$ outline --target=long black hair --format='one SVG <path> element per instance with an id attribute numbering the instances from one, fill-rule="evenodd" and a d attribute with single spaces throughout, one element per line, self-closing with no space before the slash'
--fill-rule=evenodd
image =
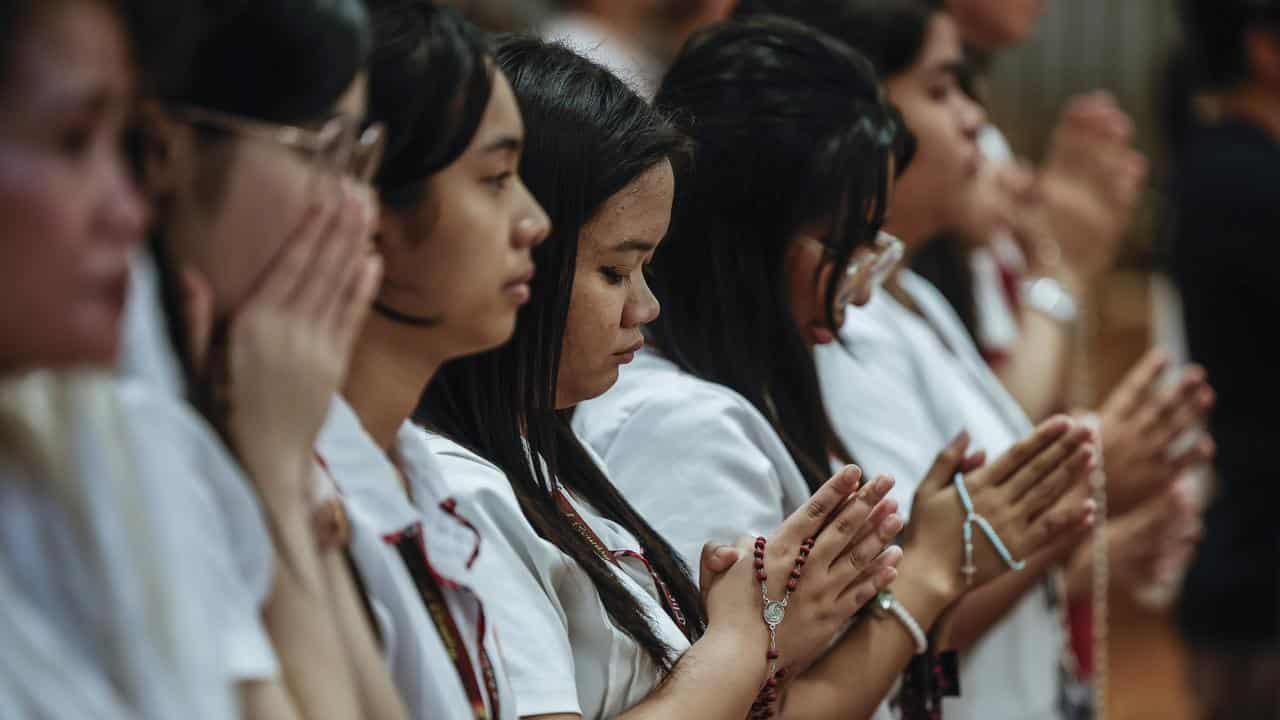
<path id="1" fill-rule="evenodd" d="M 387 148 L 374 183 L 384 207 L 401 210 L 413 208 L 424 202 L 428 179 L 454 162 L 466 151 L 479 127 L 493 91 L 495 70 L 491 46 L 486 36 L 455 9 L 426 0 L 368 0 L 373 14 L 375 45 L 369 70 L 369 120 L 383 122 L 387 130 Z M 380 298 L 372 306 L 384 318 L 403 325 L 429 327 L 439 324 L 439 317 L 413 314 L 397 309 Z"/>
<path id="2" fill-rule="evenodd" d="M 556 480 L 605 516 L 635 535 L 651 565 L 668 587 L 695 637 L 705 626 L 698 592 L 683 561 L 620 495 L 573 433 L 567 415 L 555 407 L 557 380 L 581 230 L 610 197 L 665 159 L 678 161 L 687 151 L 687 140 L 613 74 L 562 46 L 513 36 L 500 43 L 496 60 L 511 82 L 529 135 L 519 174 L 551 218 L 553 229 L 548 239 L 532 252 L 538 271 L 531 285 L 531 300 L 520 312 L 513 340 L 498 350 L 449 362 L 440 370 L 425 393 L 416 416 L 424 425 L 465 445 L 496 464 L 508 477 L 525 515 L 537 532 L 575 560 L 590 576 L 612 621 L 664 669 L 672 666 L 672 649 L 660 640 L 645 612 L 587 540 L 577 533 L 558 508 L 553 495 Z"/>
<path id="3" fill-rule="evenodd" d="M 884 219 L 893 156 L 901 168 L 910 153 L 898 115 L 887 106 L 871 65 L 841 42 L 813 28 L 776 16 L 765 15 L 727 22 L 696 34 L 680 53 L 658 91 L 655 104 L 695 139 L 694 169 L 677 194 L 671 237 L 653 257 L 654 289 L 665 309 L 650 330 L 655 346 L 684 370 L 738 391 L 769 419 L 813 489 L 829 475 L 831 453 L 848 462 L 851 456 L 835 434 L 821 398 L 813 356 L 792 316 L 789 283 L 785 271 L 788 248 L 799 229 L 820 223 L 830 229 L 822 241 L 835 268 L 825 290 L 827 321 L 836 328 L 835 297 L 853 251 L 872 242 Z"/>
<path id="4" fill-rule="evenodd" d="M 387 129 L 387 147 L 375 181 L 381 200 L 394 207 L 414 206 L 420 201 L 425 181 L 457 160 L 469 145 L 478 128 L 493 90 L 492 50 L 486 37 L 452 8 L 426 0 L 366 0 L 372 12 L 375 40 L 369 75 L 369 120 L 383 122 Z"/>

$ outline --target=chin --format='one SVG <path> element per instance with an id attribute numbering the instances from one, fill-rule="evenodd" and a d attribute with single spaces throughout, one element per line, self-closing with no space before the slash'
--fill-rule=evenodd
<path id="1" fill-rule="evenodd" d="M 615 366 L 604 372 L 598 378 L 592 378 L 591 383 L 585 383 L 577 388 L 576 396 L 572 403 L 574 405 L 596 398 L 604 394 L 617 383 L 619 376 L 619 369 Z"/>
<path id="2" fill-rule="evenodd" d="M 514 313 L 508 317 L 489 323 L 485 326 L 485 332 L 477 337 L 475 342 L 467 354 L 476 354 L 496 349 L 508 343 L 514 335 L 516 324 L 516 319 Z"/>

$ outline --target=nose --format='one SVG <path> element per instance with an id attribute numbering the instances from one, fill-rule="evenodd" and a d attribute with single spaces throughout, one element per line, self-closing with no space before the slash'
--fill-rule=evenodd
<path id="1" fill-rule="evenodd" d="M 966 138 L 976 142 L 979 131 L 987 124 L 987 113 L 983 107 L 965 96 L 961 95 L 960 117 L 961 128 Z"/>
<path id="2" fill-rule="evenodd" d="M 622 323 L 623 328 L 632 328 L 641 327 L 656 320 L 660 314 L 661 308 L 660 303 L 650 288 L 646 280 L 633 284 L 633 291 L 629 296 L 623 312 Z"/>
<path id="3" fill-rule="evenodd" d="M 140 244 L 144 236 L 150 213 L 149 205 L 141 193 L 124 160 L 120 158 L 113 161 L 106 177 L 99 218 L 108 235 L 116 241 L 129 246 Z"/>
<path id="4" fill-rule="evenodd" d="M 521 182 L 520 187 L 526 201 L 523 211 L 518 215 L 512 238 L 514 246 L 518 249 L 530 249 L 542 243 L 549 235 L 551 228 L 550 219 L 542 207 Z"/>

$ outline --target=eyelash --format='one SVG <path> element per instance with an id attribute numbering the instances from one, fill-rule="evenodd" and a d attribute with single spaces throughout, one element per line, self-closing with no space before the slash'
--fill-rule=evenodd
<path id="1" fill-rule="evenodd" d="M 505 171 L 494 176 L 486 178 L 486 182 L 492 185 L 499 190 L 505 190 L 515 173 L 511 171 Z"/>
<path id="2" fill-rule="evenodd" d="M 624 272 L 619 268 L 609 267 L 602 267 L 600 271 L 610 285 L 621 285 L 629 280 L 629 275 Z"/>

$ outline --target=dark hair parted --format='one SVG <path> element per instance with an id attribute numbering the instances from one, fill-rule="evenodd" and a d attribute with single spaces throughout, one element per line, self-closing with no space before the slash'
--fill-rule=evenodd
<path id="1" fill-rule="evenodd" d="M 885 217 L 892 158 L 904 131 L 898 115 L 887 106 L 871 65 L 847 46 L 824 33 L 789 19 L 768 15 L 730 21 L 701 32 L 685 46 L 662 83 L 654 103 L 695 140 L 694 171 L 680 182 L 670 239 L 655 253 L 653 287 L 665 310 L 649 330 L 656 347 L 686 371 L 738 391 L 769 419 L 813 489 L 829 476 L 830 456 L 851 459 L 833 430 L 822 401 L 812 355 L 793 319 L 786 265 L 788 249 L 800 229 L 817 226 L 829 229 L 822 242 L 835 269 L 825 289 L 828 322 L 835 328 L 835 296 L 852 253 L 873 240 Z"/>
<path id="2" fill-rule="evenodd" d="M 767 13 L 788 17 L 824 31 L 841 40 L 870 60 L 882 78 L 896 75 L 907 70 L 917 62 L 924 48 L 930 23 L 935 14 L 944 10 L 941 0 L 742 0 L 737 10 L 739 17 Z"/>
<path id="3" fill-rule="evenodd" d="M 649 617 L 587 540 L 579 535 L 558 509 L 552 494 L 557 481 L 602 514 L 635 535 L 650 563 L 669 588 L 696 638 L 704 626 L 700 596 L 683 561 L 616 490 L 572 431 L 567 413 L 555 410 L 556 389 L 581 230 L 608 200 L 652 167 L 687 154 L 687 140 L 613 74 L 562 46 L 514 36 L 500 42 L 496 60 L 513 85 L 528 134 L 520 171 L 522 180 L 549 214 L 553 229 L 548 239 L 532 251 L 538 270 L 531 287 L 531 300 L 520 312 L 512 341 L 498 350 L 446 363 L 427 389 L 416 417 L 422 423 L 479 453 L 502 469 L 510 481 L 527 519 L 539 534 L 574 559 L 591 578 L 613 623 L 635 640 L 661 667 L 670 668 L 673 651 L 656 635 Z M 545 460 L 545 468 L 530 457 Z"/>
<path id="4" fill-rule="evenodd" d="M 375 181 L 383 200 L 395 206 L 413 206 L 420 198 L 423 181 L 452 163 L 465 151 L 478 128 L 492 93 L 494 72 L 490 45 L 484 35 L 452 8 L 424 0 L 370 0 L 375 40 L 369 75 L 369 118 L 384 123 L 388 134 L 387 149 Z"/>

